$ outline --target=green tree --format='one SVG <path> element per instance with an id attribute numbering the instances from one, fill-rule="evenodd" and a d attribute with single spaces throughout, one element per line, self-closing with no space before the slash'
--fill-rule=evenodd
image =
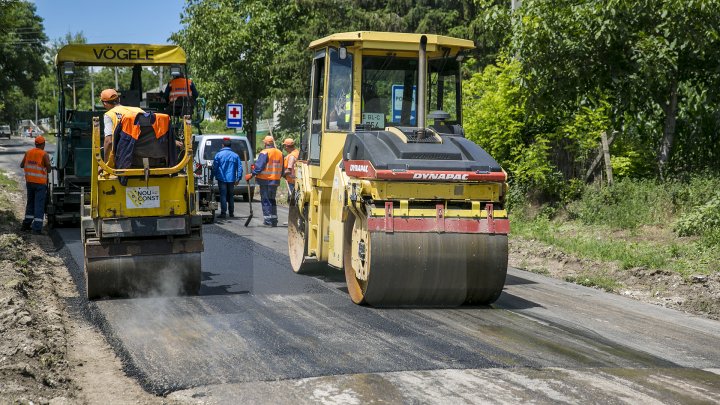
<path id="1" fill-rule="evenodd" d="M 35 95 L 35 85 L 46 70 L 46 66 L 42 58 L 44 51 L 43 44 L 46 40 L 42 20 L 36 13 L 36 8 L 33 3 L 24 1 L 11 0 L 0 2 L 0 62 L 0 117 L 0 121 L 13 123 L 22 118 L 29 117 L 34 111 L 34 102 L 31 98 Z"/>
<path id="2" fill-rule="evenodd" d="M 702 143 L 717 151 L 711 140 L 717 131 L 717 124 L 699 123 L 688 101 L 704 99 L 709 101 L 717 99 L 718 77 L 716 66 L 720 44 L 717 28 L 720 24 L 720 2 L 700 0 L 641 0 L 582 1 L 560 0 L 556 1 L 526 0 L 519 12 L 522 17 L 515 20 L 510 52 L 521 60 L 529 94 L 528 104 L 534 112 L 556 119 L 554 126 L 560 125 L 583 104 L 602 99 L 609 103 L 608 116 L 611 128 L 620 134 L 617 149 L 636 151 L 633 155 L 645 159 L 651 149 L 655 151 L 659 174 L 663 176 L 668 170 L 676 137 L 689 135 L 701 125 L 705 131 Z M 677 134 L 678 128 L 689 132 Z M 686 162 L 683 157 L 676 162 Z"/>

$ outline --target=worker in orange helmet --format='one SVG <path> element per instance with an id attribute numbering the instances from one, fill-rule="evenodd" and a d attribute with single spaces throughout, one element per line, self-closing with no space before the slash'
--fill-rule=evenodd
<path id="1" fill-rule="evenodd" d="M 283 174 L 288 186 L 288 203 L 293 200 L 295 184 L 295 163 L 299 157 L 299 150 L 295 148 L 295 141 L 291 138 L 286 138 L 283 142 L 283 146 L 287 154 L 284 160 L 284 170 Z"/>
<path id="2" fill-rule="evenodd" d="M 107 110 L 103 119 L 104 125 L 104 141 L 103 145 L 105 162 L 109 162 L 113 146 L 113 135 L 116 129 L 121 122 L 123 116 L 129 113 L 144 113 L 143 110 L 137 107 L 124 106 L 120 104 L 119 95 L 115 89 L 109 88 L 101 92 L 100 97 L 103 107 Z"/>
<path id="3" fill-rule="evenodd" d="M 275 147 L 275 142 L 273 136 L 266 136 L 263 141 L 265 148 L 258 155 L 253 170 L 244 177 L 248 182 L 254 175 L 260 189 L 261 199 L 261 203 L 263 211 L 263 226 L 276 227 L 278 222 L 277 211 L 276 194 L 283 170 L 283 156 L 281 151 Z"/>
<path id="4" fill-rule="evenodd" d="M 45 139 L 41 136 L 35 137 L 35 147 L 26 152 L 20 165 L 24 170 L 25 174 L 27 193 L 27 200 L 26 204 L 25 217 L 22 223 L 22 230 L 28 230 L 32 229 L 32 234 L 40 234 L 42 230 L 44 218 L 44 211 L 47 194 L 48 173 L 52 170 L 50 159 L 48 153 L 44 151 L 45 145 Z"/>

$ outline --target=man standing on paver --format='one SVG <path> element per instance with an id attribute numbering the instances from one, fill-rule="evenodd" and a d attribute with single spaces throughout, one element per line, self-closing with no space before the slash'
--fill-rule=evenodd
<path id="1" fill-rule="evenodd" d="M 47 192 L 48 174 L 51 170 L 51 165 L 49 154 L 44 151 L 45 145 L 45 138 L 39 135 L 35 140 L 35 147 L 26 152 L 22 161 L 19 166 L 24 169 L 26 182 L 27 194 L 27 199 L 25 215 L 22 225 L 22 230 L 29 230 L 32 228 L 32 234 L 40 234 L 42 230 L 44 218 L 44 211 Z"/>

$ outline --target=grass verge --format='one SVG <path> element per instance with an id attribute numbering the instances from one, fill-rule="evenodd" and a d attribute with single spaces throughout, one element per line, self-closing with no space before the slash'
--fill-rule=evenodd
<path id="1" fill-rule="evenodd" d="M 677 237 L 666 229 L 650 227 L 645 227 L 631 231 L 618 231 L 606 227 L 585 225 L 574 221 L 551 221 L 545 218 L 536 218 L 532 220 L 516 219 L 512 221 L 512 236 L 533 239 L 558 248 L 565 253 L 581 258 L 605 261 L 616 261 L 624 269 L 640 267 L 673 271 L 686 277 L 693 274 L 710 274 L 720 269 L 720 250 L 712 246 L 708 246 L 703 239 L 695 237 Z"/>

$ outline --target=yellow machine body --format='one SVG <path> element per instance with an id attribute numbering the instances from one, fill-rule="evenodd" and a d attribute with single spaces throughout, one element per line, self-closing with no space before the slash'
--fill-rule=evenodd
<path id="1" fill-rule="evenodd" d="M 507 175 L 492 158 L 465 138 L 461 125 L 459 60 L 464 51 L 474 47 L 471 41 L 435 35 L 365 32 L 351 32 L 332 35 L 310 43 L 314 54 L 308 131 L 303 142 L 301 158 L 296 164 L 296 190 L 290 212 L 288 241 L 292 269 L 299 273 L 324 264 L 344 270 L 350 295 L 354 302 L 382 306 L 442 306 L 469 303 L 487 304 L 497 299 L 503 289 L 507 263 L 507 236 L 509 224 L 505 203 Z M 420 101 L 429 99 L 439 108 L 429 115 Z M 425 126 L 425 115 L 436 117 L 434 125 Z M 440 107 L 454 109 L 454 113 L 445 113 Z M 350 90 L 336 92 L 344 86 Z M 412 88 L 413 98 L 406 96 Z"/>
<path id="2" fill-rule="evenodd" d="M 87 294 L 89 298 L 121 296 L 197 294 L 201 283 L 201 265 L 200 256 L 203 249 L 201 226 L 201 218 L 197 213 L 192 166 L 192 138 L 189 117 L 185 117 L 184 153 L 179 163 L 175 167 L 138 169 L 116 169 L 109 166 L 102 158 L 100 147 L 100 127 L 98 118 L 93 119 L 92 146 L 92 167 L 90 200 L 83 203 L 82 232 L 85 257 L 85 270 Z M 120 177 L 128 177 L 126 185 L 121 184 Z"/>

